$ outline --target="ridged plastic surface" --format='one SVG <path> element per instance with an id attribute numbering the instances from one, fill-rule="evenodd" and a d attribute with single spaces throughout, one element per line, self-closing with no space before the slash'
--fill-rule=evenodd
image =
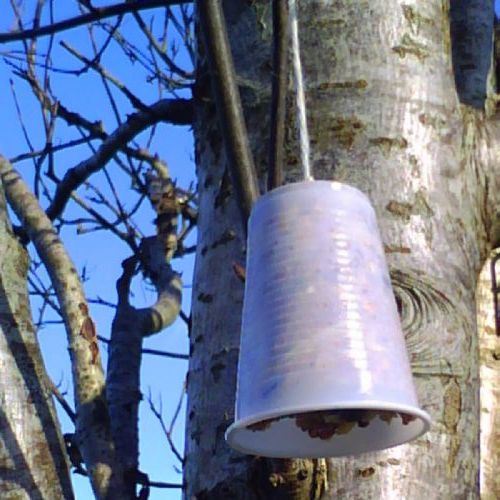
<path id="1" fill-rule="evenodd" d="M 323 456 L 345 454 L 344 446 L 339 454 L 338 443 L 356 435 L 356 429 L 347 436 L 335 436 L 330 440 L 308 438 L 288 416 L 321 410 L 342 409 L 373 409 L 398 411 L 419 417 L 406 425 L 396 418 L 381 427 L 400 427 L 400 439 L 406 440 L 424 431 L 428 424 L 428 415 L 419 410 L 403 336 L 374 211 L 365 195 L 351 186 L 325 181 L 310 181 L 285 186 L 263 196 L 254 207 L 249 223 L 246 282 L 242 327 L 235 423 L 228 433 L 229 444 L 243 451 L 270 456 Z M 248 424 L 270 419 L 274 421 L 261 430 L 248 430 Z M 378 444 L 377 448 L 395 445 L 393 436 Z M 363 433 L 361 439 L 366 441 L 368 429 L 357 429 Z M 294 445 L 286 444 L 292 439 L 296 440 Z"/>

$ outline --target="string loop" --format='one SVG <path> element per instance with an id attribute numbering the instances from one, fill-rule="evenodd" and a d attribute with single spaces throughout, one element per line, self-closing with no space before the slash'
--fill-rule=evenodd
<path id="1" fill-rule="evenodd" d="M 314 180 L 311 174 L 310 157 L 310 147 L 307 121 L 305 95 L 304 88 L 298 29 L 298 17 L 297 4 L 296 0 L 289 0 L 289 6 L 290 32 L 291 39 L 292 63 L 294 75 L 297 113 L 297 126 L 299 137 L 299 148 L 304 180 Z"/>

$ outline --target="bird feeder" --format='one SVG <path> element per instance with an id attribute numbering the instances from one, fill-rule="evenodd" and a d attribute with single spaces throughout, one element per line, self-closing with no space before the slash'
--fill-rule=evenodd
<path id="1" fill-rule="evenodd" d="M 330 457 L 356 454 L 387 448 L 407 442 L 423 434 L 430 426 L 430 417 L 418 405 L 399 317 L 373 208 L 365 195 L 355 188 L 335 182 L 321 181 L 306 181 L 280 187 L 261 197 L 254 206 L 249 222 L 246 276 L 235 414 L 235 421 L 225 434 L 230 447 L 245 453 L 271 457 Z"/>

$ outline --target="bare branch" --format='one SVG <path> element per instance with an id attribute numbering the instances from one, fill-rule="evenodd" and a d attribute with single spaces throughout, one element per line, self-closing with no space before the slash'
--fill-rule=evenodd
<path id="1" fill-rule="evenodd" d="M 67 142 L 56 146 L 52 145 L 51 152 L 53 153 L 77 146 L 83 144 L 87 143 L 92 137 L 86 136 L 85 137 Z M 44 155 L 47 153 L 47 147 L 44 147 L 44 149 L 32 151 L 32 152 L 20 154 L 8 159 L 13 164 L 29 159 L 30 159 Z"/>
<path id="2" fill-rule="evenodd" d="M 9 33 L 0 33 L 0 43 L 19 41 L 30 39 L 34 39 L 53 34 L 73 28 L 115 16 L 138 11 L 171 5 L 176 5 L 192 3 L 192 0 L 135 0 L 127 2 L 111 5 L 103 7 L 95 8 L 88 13 L 44 26 L 27 30 L 17 31 Z"/>
<path id="3" fill-rule="evenodd" d="M 109 230 L 110 231 L 123 241 L 126 242 L 134 251 L 136 247 L 133 236 L 130 232 L 126 232 L 120 231 L 117 227 L 98 212 L 91 207 L 82 199 L 74 193 L 72 193 L 72 198 L 76 203 L 90 214 L 94 219 L 92 222 L 98 223 L 100 228 Z"/>
<path id="4" fill-rule="evenodd" d="M 172 359 L 189 360 L 189 355 L 185 354 L 176 353 L 165 351 L 148 348 L 143 348 L 142 351 L 143 354 L 155 355 L 157 356 L 170 358 Z"/>
<path id="5" fill-rule="evenodd" d="M 80 186 L 89 176 L 102 168 L 113 156 L 119 150 L 138 134 L 155 123 L 162 121 L 183 125 L 189 125 L 192 121 L 192 101 L 183 99 L 163 99 L 152 105 L 147 112 L 143 111 L 130 115 L 125 123 L 106 139 L 95 154 L 75 167 L 68 170 L 61 182 L 58 186 L 52 203 L 47 210 L 48 217 L 53 220 L 61 214 L 73 190 Z"/>
<path id="6" fill-rule="evenodd" d="M 160 489 L 180 489 L 184 486 L 182 484 L 174 483 L 170 483 L 155 481 L 148 481 L 148 486 L 153 487 Z"/>
<path id="7" fill-rule="evenodd" d="M 117 78 L 112 75 L 99 63 L 97 58 L 90 59 L 86 57 L 63 40 L 60 45 L 76 58 L 86 65 L 80 70 L 80 74 L 86 71 L 90 68 L 96 71 L 104 81 L 109 81 L 122 92 L 136 109 L 147 112 L 148 106 L 145 104 L 126 87 L 126 85 Z"/>
<path id="8" fill-rule="evenodd" d="M 51 391 L 53 395 L 64 410 L 72 422 L 75 423 L 77 418 L 75 413 L 71 407 L 52 380 L 47 374 L 46 378 L 46 382 L 50 391 Z"/>
<path id="9" fill-rule="evenodd" d="M 133 15 L 140 28 L 147 38 L 151 46 L 162 60 L 172 72 L 178 75 L 183 78 L 188 79 L 192 79 L 194 76 L 193 72 L 186 72 L 175 63 L 168 55 L 166 51 L 161 47 L 156 39 L 141 17 L 138 13 L 134 13 Z"/>
<path id="10" fill-rule="evenodd" d="M 152 279 L 158 292 L 158 298 L 155 304 L 150 307 L 143 308 L 137 310 L 137 314 L 141 319 L 141 323 L 144 336 L 149 336 L 162 330 L 174 322 L 180 311 L 182 282 L 179 274 L 175 273 L 165 261 L 165 250 L 161 241 L 154 237 L 144 239 L 141 245 L 141 249 L 144 256 L 143 260 L 147 262 L 148 272 Z"/>
<path id="11" fill-rule="evenodd" d="M 172 422 L 168 428 L 164 421 L 161 409 L 156 408 L 156 406 L 153 401 L 151 394 L 149 394 L 148 398 L 148 402 L 151 410 L 153 414 L 157 419 L 166 437 L 170 447 L 172 451 L 181 464 L 184 463 L 184 459 L 178 450 L 172 438 L 172 433 L 174 425 L 181 408 L 185 393 L 185 387 L 183 386 L 181 394 L 178 401 L 174 415 L 172 419 Z M 160 405 L 161 408 L 161 402 Z"/>
<path id="12" fill-rule="evenodd" d="M 189 360 L 189 355 L 154 349 L 146 348 L 142 348 L 141 351 L 142 354 L 146 354 L 169 358 L 174 359 L 185 360 Z M 109 345 L 110 340 L 98 334 L 98 339 L 104 343 Z"/>
<path id="13" fill-rule="evenodd" d="M 138 465 L 138 444 L 137 415 L 140 396 L 140 369 L 143 337 L 158 332 L 173 323 L 180 312 L 182 283 L 179 275 L 173 271 L 169 263 L 175 251 L 176 243 L 177 220 L 180 209 L 175 188 L 166 171 L 166 178 L 160 177 L 150 174 L 147 179 L 149 196 L 157 214 L 157 236 L 143 239 L 139 253 L 123 261 L 123 273 L 117 283 L 118 305 L 115 317 L 113 321 L 108 361 L 107 391 L 114 439 L 117 453 L 121 461 L 128 469 L 136 470 Z M 130 305 L 128 297 L 132 278 L 136 270 L 136 263 L 140 259 L 144 272 L 152 281 L 157 291 L 158 298 L 154 306 L 138 309 Z"/>

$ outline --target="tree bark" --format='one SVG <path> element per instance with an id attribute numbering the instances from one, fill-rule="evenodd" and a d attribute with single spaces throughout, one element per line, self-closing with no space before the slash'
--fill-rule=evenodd
<path id="1" fill-rule="evenodd" d="M 0 497 L 7 499 L 74 499 L 65 450 L 50 392 L 45 382 L 46 374 L 31 318 L 27 287 L 28 255 L 16 240 L 9 222 L 2 189 L 0 195 L 0 365 L 1 369 L 0 386 Z"/>
<path id="2" fill-rule="evenodd" d="M 500 339 L 497 335 L 495 326 L 494 311 L 492 307 L 492 299 L 491 260 L 488 260 L 481 272 L 477 290 L 477 309 L 480 361 L 480 377 L 481 381 L 480 400 L 481 405 L 480 436 L 480 491 L 482 500 L 493 500 L 500 497 L 500 477 L 498 473 L 500 462 L 500 380 L 498 373 L 500 362 Z M 496 276 L 500 275 L 499 268 Z"/>
<path id="3" fill-rule="evenodd" d="M 376 210 L 397 297 L 421 405 L 433 416 L 432 430 L 414 442 L 382 452 L 351 458 L 324 461 L 275 460 L 247 457 L 230 450 L 224 442 L 224 430 L 232 422 L 243 288 L 230 268 L 233 261 L 243 262 L 245 247 L 232 193 L 224 181 L 225 160 L 209 88 L 205 85 L 203 59 L 200 53 L 195 133 L 200 199 L 199 238 L 194 280 L 186 444 L 186 498 L 211 499 L 297 498 L 349 499 L 374 498 L 479 498 L 479 360 L 476 330 L 475 293 L 478 274 L 494 242 L 498 240 L 498 192 L 494 173 L 499 125 L 477 106 L 478 96 L 484 96 L 491 55 L 492 32 L 489 47 L 479 44 L 469 47 L 458 44 L 452 56 L 448 2 L 440 0 L 412 1 L 391 0 L 349 1 L 302 1 L 299 18 L 314 177 L 349 183 L 368 194 Z M 270 91 L 270 2 L 263 1 L 246 2 L 233 0 L 224 3 L 245 115 L 256 162 L 261 174 L 266 171 Z M 493 13 L 491 0 L 454 4 L 453 20 L 460 18 L 467 30 L 488 29 L 487 17 Z M 285 177 L 288 182 L 301 179 L 292 117 L 287 134 Z M 468 63 L 467 71 L 456 71 L 457 66 Z M 454 27 L 454 37 L 463 33 Z"/>

